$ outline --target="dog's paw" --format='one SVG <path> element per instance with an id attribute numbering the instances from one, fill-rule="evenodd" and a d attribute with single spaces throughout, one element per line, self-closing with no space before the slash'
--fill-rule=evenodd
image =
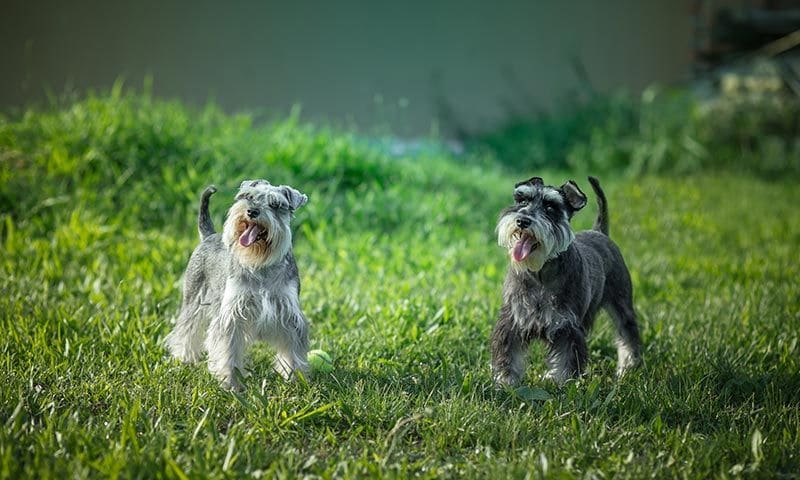
<path id="1" fill-rule="evenodd" d="M 181 352 L 171 352 L 171 357 L 185 364 L 195 364 L 201 361 L 203 357 L 202 352 L 200 353 L 189 351 L 185 351 Z"/>
<path id="2" fill-rule="evenodd" d="M 625 373 L 638 367 L 641 363 L 641 350 L 638 346 L 630 347 L 625 344 L 620 343 L 618 346 L 618 357 L 616 373 L 617 377 L 622 377 Z"/>
<path id="3" fill-rule="evenodd" d="M 508 372 L 494 372 L 493 377 L 495 387 L 502 389 L 503 388 L 516 386 L 520 381 L 519 377 Z"/>
<path id="4" fill-rule="evenodd" d="M 550 369 L 542 376 L 542 380 L 554 382 L 558 387 L 563 386 L 567 382 L 571 380 L 580 378 L 582 376 L 576 372 L 566 371 L 559 369 Z"/>
<path id="5" fill-rule="evenodd" d="M 617 378 L 620 378 L 630 371 L 636 369 L 641 363 L 641 358 L 637 356 L 626 357 L 625 361 L 619 362 L 616 370 L 616 374 Z"/>
<path id="6" fill-rule="evenodd" d="M 214 372 L 214 374 L 220 382 L 222 388 L 234 392 L 240 392 L 245 390 L 244 380 L 249 374 L 249 373 L 238 368 L 235 368 L 228 372 Z"/>
<path id="7" fill-rule="evenodd" d="M 220 382 L 223 389 L 233 392 L 243 392 L 245 389 L 244 384 L 239 381 L 235 379 L 227 379 Z"/>

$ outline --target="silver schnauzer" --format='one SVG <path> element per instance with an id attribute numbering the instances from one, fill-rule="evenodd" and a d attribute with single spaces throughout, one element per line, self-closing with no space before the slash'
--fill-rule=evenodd
<path id="1" fill-rule="evenodd" d="M 288 186 L 274 186 L 265 180 L 247 180 L 241 183 L 234 204 L 229 208 L 222 233 L 216 233 L 208 211 L 209 197 L 217 191 L 212 185 L 204 191 L 201 198 L 198 226 L 201 242 L 191 255 L 184 279 L 182 307 L 174 329 L 166 339 L 166 345 L 172 355 L 182 361 L 192 363 L 200 360 L 205 349 L 208 353 L 208 368 L 227 388 L 242 389 L 239 376 L 245 374 L 244 355 L 246 346 L 254 340 L 265 340 L 276 349 L 275 370 L 288 380 L 296 370 L 307 371 L 308 325 L 299 303 L 300 281 L 292 249 L 290 222 L 294 211 L 307 202 L 307 196 Z"/>
<path id="2" fill-rule="evenodd" d="M 498 243 L 509 252 L 510 264 L 503 287 L 503 303 L 491 339 L 493 377 L 497 384 L 510 385 L 518 383 L 523 377 L 529 343 L 534 339 L 542 339 L 548 347 L 546 376 L 560 384 L 583 373 L 587 360 L 586 336 L 599 309 L 604 308 L 615 323 L 618 357 L 617 375 L 621 375 L 639 362 L 641 345 L 632 298 L 632 287 L 629 273 L 619 249 L 609 237 L 606 198 L 596 178 L 588 177 L 598 200 L 599 212 L 593 230 L 573 233 L 569 222 L 574 213 L 586 205 L 588 199 L 572 180 L 559 187 L 546 186 L 541 178 L 534 177 L 515 186 L 513 204 L 502 211 L 497 225 Z"/>

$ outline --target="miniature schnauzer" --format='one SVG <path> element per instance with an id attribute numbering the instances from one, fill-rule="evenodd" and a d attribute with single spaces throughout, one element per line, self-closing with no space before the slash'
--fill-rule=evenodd
<path id="1" fill-rule="evenodd" d="M 639 362 L 641 345 L 632 299 L 632 287 L 629 273 L 619 249 L 609 237 L 606 198 L 596 178 L 588 177 L 598 200 L 599 212 L 593 230 L 573 233 L 569 222 L 574 213 L 586 205 L 587 197 L 571 179 L 560 187 L 546 186 L 541 178 L 534 177 L 515 186 L 513 204 L 502 211 L 497 225 L 498 243 L 509 252 L 510 264 L 503 287 L 503 303 L 491 339 L 493 378 L 498 385 L 513 385 L 520 381 L 524 373 L 529 342 L 537 338 L 543 340 L 548 348 L 546 377 L 560 384 L 583 373 L 587 360 L 586 336 L 599 309 L 604 308 L 615 322 L 618 357 L 617 375 L 621 375 Z"/>
<path id="2" fill-rule="evenodd" d="M 246 345 L 254 340 L 265 340 L 277 350 L 275 369 L 286 379 L 291 378 L 294 370 L 307 371 L 308 325 L 299 303 L 300 281 L 292 249 L 292 234 L 289 225 L 293 212 L 307 202 L 307 196 L 288 186 L 274 186 L 265 180 L 245 180 L 240 186 L 221 233 L 216 233 L 208 210 L 209 198 L 217 190 L 211 185 L 201 195 L 198 226 L 201 242 L 191 255 L 184 279 L 182 307 L 174 329 L 166 339 L 166 345 L 173 356 L 184 362 L 192 363 L 200 360 L 204 349 L 208 352 L 208 369 L 222 381 L 225 388 L 242 389 L 238 376 L 245 374 L 244 356 Z"/>

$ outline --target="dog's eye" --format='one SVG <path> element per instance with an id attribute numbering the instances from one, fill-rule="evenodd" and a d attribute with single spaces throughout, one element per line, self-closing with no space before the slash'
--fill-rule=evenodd
<path id="1" fill-rule="evenodd" d="M 555 207 L 553 203 L 549 201 L 545 201 L 543 204 L 543 205 L 547 212 L 553 212 Z"/>
<path id="2" fill-rule="evenodd" d="M 517 203 L 524 206 L 525 204 L 526 206 L 529 202 L 527 198 L 521 195 L 515 195 L 514 198 L 516 203 Z"/>

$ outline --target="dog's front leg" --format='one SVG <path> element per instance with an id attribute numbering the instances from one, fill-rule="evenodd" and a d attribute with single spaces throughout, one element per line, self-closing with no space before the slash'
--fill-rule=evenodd
<path id="1" fill-rule="evenodd" d="M 576 378 L 582 375 L 588 358 L 588 351 L 584 331 L 578 326 L 573 323 L 569 323 L 549 334 L 547 340 L 548 348 L 547 359 L 548 371 L 544 377 L 551 379 L 560 385 L 572 378 Z"/>
<path id="2" fill-rule="evenodd" d="M 249 315 L 246 311 L 248 304 L 247 299 L 236 293 L 241 290 L 230 281 L 226 285 L 218 315 L 212 319 L 206 340 L 206 346 L 208 353 L 208 368 L 222 383 L 224 387 L 234 390 L 239 390 L 244 388 L 236 375 L 245 375 L 243 362 Z"/>
<path id="3" fill-rule="evenodd" d="M 308 350 L 308 324 L 303 314 L 299 310 L 289 314 L 282 324 L 275 339 L 271 342 L 276 349 L 275 370 L 286 380 L 290 380 L 298 369 L 305 374 L 308 370 L 307 354 Z"/>
<path id="4" fill-rule="evenodd" d="M 510 303 L 506 302 L 501 308 L 498 319 L 493 332 L 491 341 L 492 361 L 492 372 L 495 383 L 499 385 L 515 385 L 520 381 L 524 373 L 527 350 L 527 345 L 514 320 Z"/>

